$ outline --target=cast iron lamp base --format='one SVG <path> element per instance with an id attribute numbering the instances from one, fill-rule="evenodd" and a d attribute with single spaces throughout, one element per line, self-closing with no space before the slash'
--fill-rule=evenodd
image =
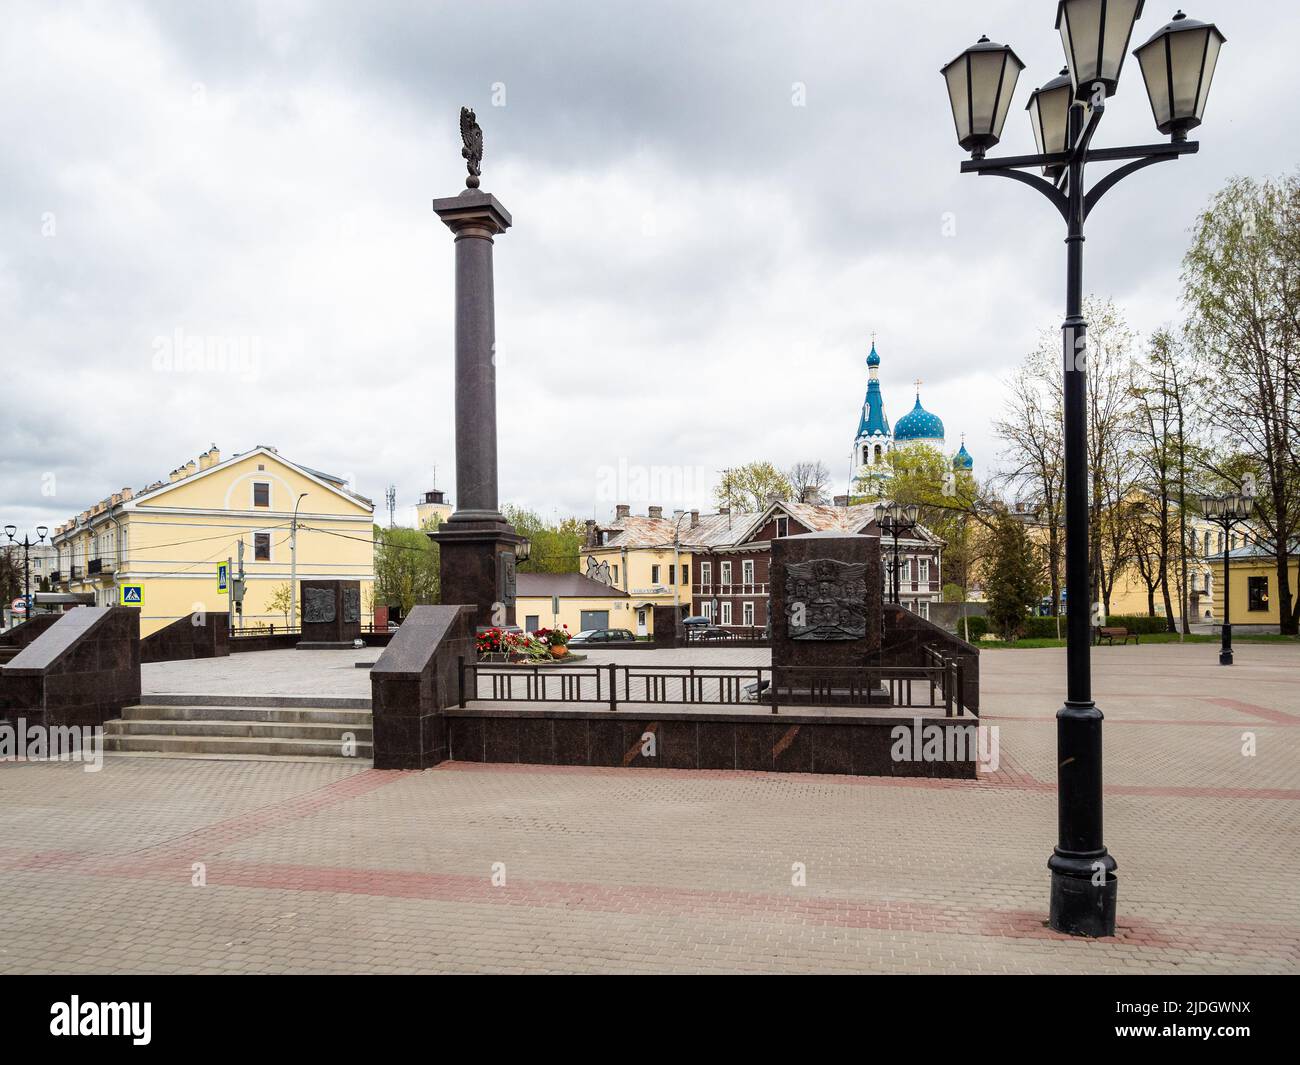
<path id="1" fill-rule="evenodd" d="M 1117 898 L 1116 862 L 1102 842 L 1102 727 L 1104 718 L 1099 708 L 1090 701 L 1072 703 L 1067 701 L 1057 715 L 1059 841 L 1047 863 L 1052 875 L 1049 917 L 1050 928 L 1067 934 L 1090 937 L 1114 936 Z"/>
<path id="2" fill-rule="evenodd" d="M 1096 938 L 1115 935 L 1118 880 L 1112 871 L 1117 863 L 1103 851 L 1103 857 L 1080 860 L 1075 856 L 1062 856 L 1058 848 L 1048 863 L 1052 872 L 1049 923 L 1053 930 L 1072 935 Z M 1103 884 L 1094 883 L 1102 876 L 1101 872 L 1094 873 L 1092 866 L 1099 859 L 1105 867 Z M 1081 864 L 1081 873 L 1065 870 L 1077 870 Z"/>
<path id="3" fill-rule="evenodd" d="M 1223 640 L 1219 657 L 1219 661 L 1220 665 L 1227 666 L 1233 665 L 1233 650 L 1231 644 L 1231 625 L 1224 624 L 1222 631 Z"/>

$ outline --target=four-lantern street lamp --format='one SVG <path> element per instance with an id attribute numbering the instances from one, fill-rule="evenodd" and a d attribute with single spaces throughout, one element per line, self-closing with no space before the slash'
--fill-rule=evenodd
<path id="1" fill-rule="evenodd" d="M 36 528 L 37 540 L 32 541 L 26 533 L 21 541 L 16 539 L 17 527 L 11 524 L 6 526 L 4 530 L 9 541 L 15 545 L 23 548 L 24 556 L 24 617 L 30 618 L 32 613 L 32 601 L 30 583 L 30 548 L 44 542 L 48 533 L 48 528 L 42 525 Z"/>
<path id="2" fill-rule="evenodd" d="M 1067 292 L 1064 331 L 1064 408 L 1066 583 L 1071 590 L 1090 587 L 1086 389 L 1086 323 L 1082 316 L 1084 223 L 1101 198 L 1122 179 L 1145 167 L 1198 151 L 1199 144 L 1187 140 L 1188 131 L 1200 125 L 1224 36 L 1215 26 L 1187 18 L 1181 11 L 1136 51 L 1157 128 L 1170 142 L 1119 148 L 1093 149 L 1091 144 L 1110 97 L 1114 95 L 1143 0 L 1059 0 L 1056 19 L 1067 59 L 1064 72 L 1031 93 L 1028 108 L 1038 154 L 987 160 L 986 152 L 998 144 L 1023 64 L 1011 48 L 983 38 L 943 68 L 959 144 L 972 155 L 961 172 L 1009 177 L 1037 189 L 1058 209 L 1067 227 Z M 1050 923 L 1055 930 L 1086 936 L 1112 935 L 1115 922 L 1116 864 L 1102 841 L 1102 716 L 1091 695 L 1089 595 L 1079 594 L 1067 598 L 1067 699 L 1057 715 L 1059 842 L 1048 863 L 1052 875 Z M 1123 162 L 1089 188 L 1084 181 L 1088 163 Z"/>
<path id="3" fill-rule="evenodd" d="M 891 601 L 895 604 L 900 604 L 900 569 L 899 546 L 900 536 L 913 532 L 919 527 L 918 515 L 919 511 L 917 505 L 904 505 L 882 502 L 875 507 L 875 516 L 878 528 L 884 533 L 892 536 L 893 544 L 892 591 Z"/>
<path id="4" fill-rule="evenodd" d="M 1221 628 L 1221 647 L 1219 659 L 1221 665 L 1233 665 L 1232 635 L 1230 609 L 1229 562 L 1233 527 L 1247 522 L 1252 515 L 1254 498 L 1245 494 L 1230 494 L 1223 496 L 1205 496 L 1201 499 L 1203 516 L 1223 529 L 1223 620 Z"/>

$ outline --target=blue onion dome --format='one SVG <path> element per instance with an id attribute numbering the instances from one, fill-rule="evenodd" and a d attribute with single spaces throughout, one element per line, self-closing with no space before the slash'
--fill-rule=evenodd
<path id="1" fill-rule="evenodd" d="M 943 439 L 944 435 L 944 427 L 941 419 L 923 408 L 918 394 L 914 408 L 896 423 L 894 435 L 895 441 Z"/>
<path id="2" fill-rule="evenodd" d="M 870 367 L 877 367 L 880 365 L 881 359 L 878 353 L 877 353 L 874 341 L 869 355 L 867 358 L 867 365 Z"/>
<path id="3" fill-rule="evenodd" d="M 953 469 L 969 471 L 973 470 L 973 458 L 968 452 L 963 441 L 959 452 L 953 457 Z"/>

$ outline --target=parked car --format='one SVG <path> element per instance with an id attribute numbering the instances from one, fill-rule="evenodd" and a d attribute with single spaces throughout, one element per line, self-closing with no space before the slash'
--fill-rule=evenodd
<path id="1" fill-rule="evenodd" d="M 636 641 L 635 635 L 627 629 L 597 629 L 595 630 L 584 630 L 571 637 L 569 641 L 569 646 L 596 646 L 603 643 Z"/>
<path id="2" fill-rule="evenodd" d="M 683 619 L 682 624 L 688 628 L 700 626 L 708 626 L 712 623 L 709 618 L 701 616 L 693 616 Z"/>
<path id="3" fill-rule="evenodd" d="M 711 625 L 706 627 L 694 627 L 688 630 L 688 638 L 692 640 L 701 640 L 716 641 L 734 639 L 736 634 L 727 629 Z"/>

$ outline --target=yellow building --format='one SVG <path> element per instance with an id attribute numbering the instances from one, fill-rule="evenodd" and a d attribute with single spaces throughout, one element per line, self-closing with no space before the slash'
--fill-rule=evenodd
<path id="1" fill-rule="evenodd" d="M 518 573 L 517 578 L 516 605 L 516 623 L 527 632 L 566 626 L 571 635 L 590 629 L 627 629 L 636 634 L 635 612 L 626 593 L 576 573 Z"/>
<path id="2" fill-rule="evenodd" d="M 345 480 L 289 461 L 265 445 L 224 460 L 216 446 L 137 493 L 126 487 L 53 530 L 58 589 L 94 594 L 97 605 L 140 605 L 142 637 L 196 611 L 227 613 L 231 588 L 219 586 L 219 569 L 231 559 L 236 577 L 240 571 L 241 544 L 245 593 L 236 625 L 286 627 L 289 621 L 288 593 L 294 562 L 293 514 L 297 505 L 296 579 L 349 579 L 361 581 L 363 607 L 370 607 L 373 585 L 373 502 L 349 490 Z"/>
<path id="3" fill-rule="evenodd" d="M 1277 560 L 1268 544 L 1249 544 L 1230 551 L 1228 568 L 1230 621 L 1234 629 L 1240 630 L 1255 627 L 1276 629 L 1281 623 Z M 1300 590 L 1300 541 L 1292 544 L 1289 559 L 1288 579 L 1293 607 Z M 1215 623 L 1223 623 L 1222 609 L 1218 609 L 1213 618 Z M 1223 569 L 1221 560 L 1216 570 L 1221 585 Z"/>
<path id="4" fill-rule="evenodd" d="M 639 636 L 652 634 L 654 605 L 675 605 L 681 618 L 689 616 L 692 598 L 691 585 L 694 552 L 730 543 L 755 517 L 747 514 L 701 514 L 699 510 L 681 511 L 666 519 L 660 506 L 650 506 L 646 516 L 632 515 L 628 505 L 618 505 L 614 521 L 603 524 L 588 520 L 582 567 L 586 577 L 620 590 L 630 598 L 633 624 L 624 625 Z"/>
<path id="5" fill-rule="evenodd" d="M 1219 610 L 1216 604 L 1217 572 L 1221 577 L 1221 564 L 1215 569 L 1224 547 L 1222 530 L 1200 516 L 1189 513 L 1187 517 L 1189 548 L 1187 561 L 1190 624 L 1209 623 Z M 1115 616 L 1148 616 L 1151 604 L 1147 586 L 1138 563 L 1130 558 L 1115 577 L 1111 592 L 1109 614 Z M 1046 553 L 1048 543 L 1048 529 L 1037 510 L 1019 503 L 1009 515 L 1024 523 L 1030 540 Z M 1175 550 L 1169 560 L 1170 597 L 1175 619 L 1181 618 L 1180 560 Z M 1154 616 L 1165 616 L 1163 592 L 1157 584 L 1154 594 Z M 1135 507 L 1128 511 L 1132 521 L 1140 515 L 1147 520 L 1154 520 L 1147 510 Z M 1060 531 L 1061 558 L 1064 563 L 1065 535 L 1063 527 Z M 1234 532 L 1230 546 L 1235 547 L 1244 534 Z M 1176 540 L 1178 516 L 1176 512 L 1171 515 Z"/>
<path id="6" fill-rule="evenodd" d="M 416 504 L 417 522 L 418 527 L 424 529 L 432 529 L 446 522 L 452 514 L 452 507 L 441 490 L 434 489 L 424 493 L 421 502 Z"/>

